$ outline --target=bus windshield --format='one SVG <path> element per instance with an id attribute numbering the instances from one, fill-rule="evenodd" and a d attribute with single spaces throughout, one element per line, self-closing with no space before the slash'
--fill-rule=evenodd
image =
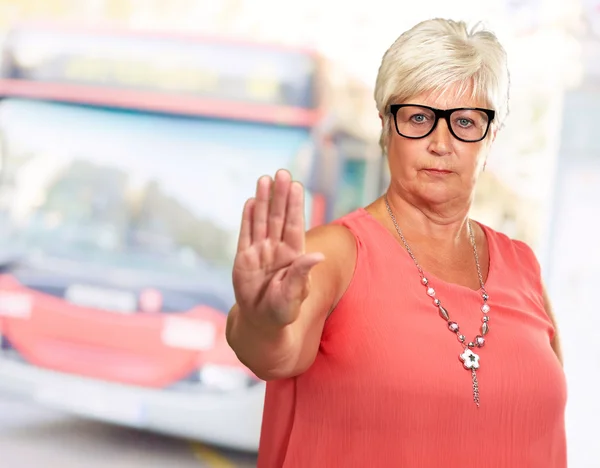
<path id="1" fill-rule="evenodd" d="M 305 166 L 310 139 L 308 129 L 223 120 L 190 118 L 97 108 L 22 99 L 5 99 L 0 105 L 0 133 L 2 140 L 2 170 L 0 190 L 0 251 L 33 254 L 130 269 L 159 269 L 163 272 L 186 274 L 207 266 L 223 271 L 231 268 L 243 204 L 254 191 L 257 177 L 263 174 L 272 174 L 280 167 L 291 168 Z"/>

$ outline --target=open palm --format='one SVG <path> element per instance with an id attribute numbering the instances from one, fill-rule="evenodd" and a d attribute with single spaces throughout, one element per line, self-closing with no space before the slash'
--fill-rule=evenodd
<path id="1" fill-rule="evenodd" d="M 266 318 L 279 325 L 285 325 L 293 322 L 297 317 L 301 304 L 308 294 L 308 275 L 312 267 L 322 260 L 323 256 L 317 253 L 305 254 L 304 189 L 300 184 L 292 181 L 290 174 L 286 171 L 278 171 L 274 181 L 266 175 L 258 180 L 255 197 L 248 200 L 245 204 L 233 272 L 233 282 L 237 303 L 241 309 L 250 313 L 253 318 L 261 321 Z"/>

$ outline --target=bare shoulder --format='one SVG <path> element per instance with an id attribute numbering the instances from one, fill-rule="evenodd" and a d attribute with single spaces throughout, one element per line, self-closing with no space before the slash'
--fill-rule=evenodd
<path id="1" fill-rule="evenodd" d="M 333 255 L 340 254 L 347 254 L 355 250 L 355 238 L 351 231 L 343 225 L 335 224 L 326 224 L 312 229 L 307 232 L 306 241 L 306 246 L 307 252 L 312 251 L 323 251 L 322 249 L 330 251 Z"/>
<path id="2" fill-rule="evenodd" d="M 350 230 L 342 225 L 334 224 L 328 224 L 311 229 L 307 234 L 306 239 L 306 252 L 322 252 L 325 256 L 325 262 L 338 264 L 345 267 L 353 266 L 356 260 L 356 241 L 354 236 Z"/>
<path id="3" fill-rule="evenodd" d="M 337 224 L 328 224 L 311 229 L 306 235 L 306 252 L 320 252 L 325 256 L 325 260 L 314 269 L 313 277 L 310 283 L 329 289 L 328 294 L 333 306 L 335 306 L 349 285 L 353 275 L 356 263 L 357 253 L 356 241 L 352 232 L 344 226 Z"/>

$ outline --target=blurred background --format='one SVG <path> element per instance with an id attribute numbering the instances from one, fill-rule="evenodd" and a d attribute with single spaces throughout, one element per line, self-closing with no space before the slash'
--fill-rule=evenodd
<path id="1" fill-rule="evenodd" d="M 567 419 L 570 467 L 600 468 L 597 421 L 600 416 L 600 323 L 594 291 L 600 280 L 600 139 L 600 0 L 381 1 L 349 2 L 245 0 L 0 0 L 0 373 L 0 450 L 3 467 L 255 466 L 264 387 L 238 363 L 223 339 L 225 313 L 232 302 L 230 272 L 241 209 L 258 176 L 286 166 L 307 187 L 307 227 L 326 222 L 374 199 L 385 188 L 386 170 L 378 145 L 379 122 L 371 93 L 381 57 L 398 35 L 422 19 L 441 17 L 483 22 L 497 33 L 508 51 L 512 83 L 509 120 L 499 135 L 478 190 L 472 217 L 530 244 L 538 255 L 562 333 L 569 392 Z"/>

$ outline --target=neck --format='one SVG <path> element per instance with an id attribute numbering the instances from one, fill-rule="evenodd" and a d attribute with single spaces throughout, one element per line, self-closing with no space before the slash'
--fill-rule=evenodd
<path id="1" fill-rule="evenodd" d="M 443 245 L 458 245 L 468 238 L 468 229 L 467 224 L 469 211 L 471 204 L 470 200 L 459 203 L 455 201 L 437 205 L 420 204 L 399 195 L 392 190 L 388 190 L 386 194 L 390 207 L 405 237 L 410 238 L 427 238 Z"/>

